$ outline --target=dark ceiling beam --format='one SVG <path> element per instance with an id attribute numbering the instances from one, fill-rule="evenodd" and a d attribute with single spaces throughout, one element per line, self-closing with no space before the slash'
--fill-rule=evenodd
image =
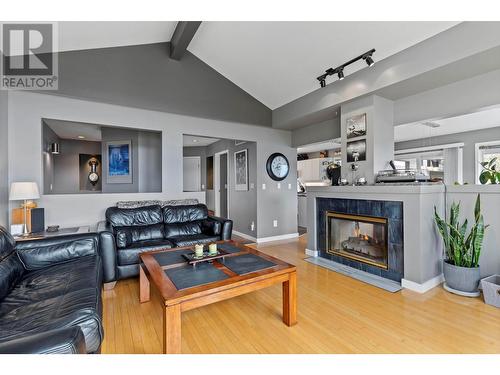
<path id="1" fill-rule="evenodd" d="M 185 53 L 192 39 L 196 33 L 202 21 L 179 21 L 171 39 L 170 46 L 170 58 L 176 60 L 180 60 Z"/>

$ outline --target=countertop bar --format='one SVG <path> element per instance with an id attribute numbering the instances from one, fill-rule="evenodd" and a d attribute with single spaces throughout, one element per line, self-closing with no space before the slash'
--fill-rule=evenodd
<path id="1" fill-rule="evenodd" d="M 370 193 L 379 194 L 428 194 L 441 193 L 445 191 L 445 187 L 443 184 L 421 185 L 392 185 L 377 185 L 355 186 L 319 186 L 309 187 L 307 190 L 307 194 L 317 196 L 323 193 L 331 194 L 332 193 L 339 193 L 372 194 Z"/>

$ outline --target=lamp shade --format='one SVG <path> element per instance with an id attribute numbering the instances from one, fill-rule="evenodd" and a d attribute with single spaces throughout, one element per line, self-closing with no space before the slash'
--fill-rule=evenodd
<path id="1" fill-rule="evenodd" d="M 39 199 L 40 196 L 37 184 L 34 182 L 16 182 L 11 184 L 10 192 L 9 196 L 9 200 L 24 200 Z"/>

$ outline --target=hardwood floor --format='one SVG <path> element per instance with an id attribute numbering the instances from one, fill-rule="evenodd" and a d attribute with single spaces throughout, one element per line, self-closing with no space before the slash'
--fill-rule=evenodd
<path id="1" fill-rule="evenodd" d="M 283 324 L 281 318 L 281 285 L 269 288 L 190 311 L 182 314 L 182 353 L 500 353 L 500 309 L 484 304 L 481 298 L 471 299 L 448 294 L 440 286 L 423 295 L 406 290 L 394 294 L 303 261 L 306 240 L 303 236 L 296 240 L 276 242 L 255 246 L 260 250 L 297 266 L 298 306 L 298 324 L 290 328 Z M 103 293 L 104 325 L 105 335 L 101 353 L 162 353 L 162 313 L 158 296 L 153 292 L 149 303 L 139 304 L 139 279 L 118 281 L 114 289 Z"/>

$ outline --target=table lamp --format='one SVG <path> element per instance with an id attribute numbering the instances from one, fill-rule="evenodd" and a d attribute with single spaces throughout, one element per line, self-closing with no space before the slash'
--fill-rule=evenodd
<path id="1" fill-rule="evenodd" d="M 27 236 L 29 233 L 27 226 L 27 200 L 40 199 L 40 196 L 37 184 L 34 182 L 16 182 L 11 184 L 9 196 L 9 200 L 13 201 L 18 200 L 24 200 L 24 221 L 23 236 Z"/>

